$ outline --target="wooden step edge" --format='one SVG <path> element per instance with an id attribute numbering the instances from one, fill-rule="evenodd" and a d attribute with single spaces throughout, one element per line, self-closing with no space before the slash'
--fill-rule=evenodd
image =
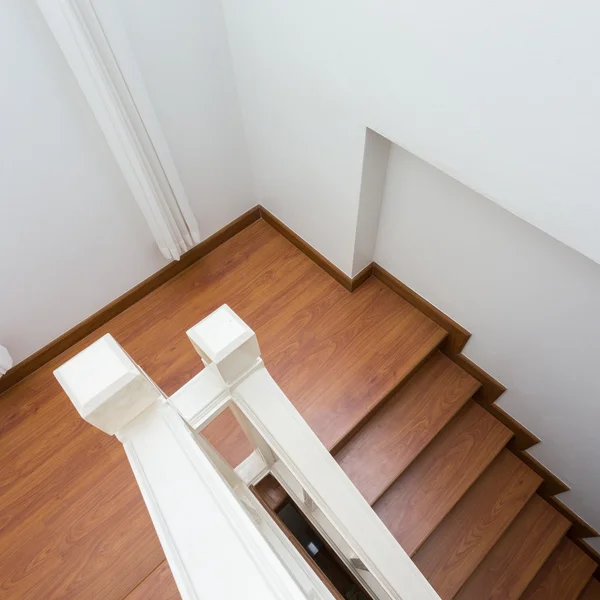
<path id="1" fill-rule="evenodd" d="M 600 579 L 600 553 L 588 544 L 586 543 L 584 539 L 580 536 L 575 535 L 572 528 L 567 532 L 567 536 L 572 541 L 589 557 L 596 562 L 597 567 L 594 573 L 592 578 Z"/>
<path id="2" fill-rule="evenodd" d="M 471 334 L 439 309 L 431 304 L 376 263 L 372 263 L 372 274 L 404 299 L 448 332 L 446 343 L 441 347 L 442 351 L 460 367 L 481 383 L 481 388 L 472 396 L 476 402 L 513 432 L 513 438 L 507 447 L 544 479 L 538 492 L 571 522 L 572 526 L 568 533 L 569 537 L 599 565 L 594 577 L 600 579 L 600 554 L 584 542 L 582 538 L 598 536 L 595 530 L 552 496 L 570 489 L 565 483 L 525 451 L 540 442 L 539 438 L 516 420 L 495 403 L 506 389 L 502 384 L 461 353 Z"/>
<path id="3" fill-rule="evenodd" d="M 414 556 L 435 530 L 457 505 L 466 494 L 470 491 L 473 486 L 486 471 L 505 448 L 510 438 L 508 438 L 503 446 L 501 446 L 495 454 L 490 456 L 479 474 L 463 491 L 461 495 L 452 506 L 449 506 L 445 513 L 443 513 L 431 529 L 431 532 L 408 554 L 412 558 Z M 466 410 L 466 407 L 469 401 L 468 401 L 447 424 L 445 427 L 454 420 L 458 418 L 462 411 Z"/>
<path id="4" fill-rule="evenodd" d="M 536 459 L 528 451 L 519 450 L 514 438 L 508 446 L 509 450 L 543 479 L 543 483 L 538 491 L 539 495 L 543 498 L 570 522 L 571 526 L 567 535 L 573 541 L 593 559 L 598 565 L 597 574 L 600 575 L 600 554 L 582 540 L 585 538 L 596 537 L 600 536 L 599 532 L 580 517 L 555 496 L 569 490 L 568 485 L 561 480 Z"/>
<path id="5" fill-rule="evenodd" d="M 540 497 L 545 502 L 562 517 L 565 519 L 564 531 L 552 549 L 552 550 L 548 555 L 548 559 L 552 555 L 559 545 L 563 540 L 567 536 L 570 529 L 570 525 L 567 519 L 549 503 L 547 499 L 543 498 L 537 491 L 536 495 Z M 545 562 L 545 560 L 538 570 L 539 571 L 542 567 Z"/>
<path id="6" fill-rule="evenodd" d="M 378 399 L 369 411 L 348 428 L 346 432 L 328 448 L 329 452 L 333 455 L 357 433 L 362 427 L 368 423 L 383 406 L 395 396 L 396 392 L 400 390 L 423 366 L 436 351 L 438 351 L 446 336 L 445 334 L 436 345 L 435 344 L 421 357 L 419 361 L 406 376 L 397 382 Z M 267 475 L 254 486 L 255 491 L 268 505 L 273 510 L 278 510 L 283 504 L 287 498 L 287 494 L 275 479 L 274 477 Z"/>
<path id="7" fill-rule="evenodd" d="M 371 266 L 371 274 L 394 292 L 442 328 L 448 332 L 448 336 L 443 348 L 455 353 L 460 353 L 469 339 L 471 335 L 467 330 L 436 307 L 400 281 L 389 272 L 374 261 Z"/>
<path id="8" fill-rule="evenodd" d="M 552 548 L 548 555 L 536 571 L 532 571 L 532 576 L 527 583 L 521 594 L 521 596 L 526 592 L 529 587 L 536 578 L 546 563 L 554 553 L 563 540 L 566 534 L 567 533 L 563 534 Z"/>
<path id="9" fill-rule="evenodd" d="M 600 582 L 597 578 L 597 574 L 590 578 L 577 600 L 598 600 L 600 597 Z"/>
<path id="10" fill-rule="evenodd" d="M 494 403 L 506 389 L 503 385 L 461 353 L 470 337 L 471 333 L 436 307 L 399 280 L 381 266 L 374 262 L 368 265 L 355 277 L 348 276 L 328 261 L 306 242 L 262 206 L 258 205 L 238 220 L 250 220 L 245 226 L 260 217 L 280 232 L 307 256 L 350 291 L 354 291 L 372 276 L 376 278 L 411 305 L 432 320 L 448 333 L 440 349 L 459 366 L 481 383 L 481 388 L 474 394 L 473 399 L 512 431 L 515 439 L 508 445 L 511 450 L 521 452 L 541 441 L 536 436 Z M 534 470 L 543 477 L 543 491 L 566 485 L 539 463 Z M 573 541 L 582 544 L 583 550 L 588 549 L 592 552 L 591 556 L 599 563 L 599 569 L 595 576 L 600 578 L 600 556 L 584 542 L 573 537 Z M 351 437 L 351 433 L 335 444 L 338 448 Z M 370 412 L 362 423 L 368 422 Z M 533 463 L 524 461 L 532 468 Z M 360 422 L 354 430 L 361 426 Z"/>
<path id="11" fill-rule="evenodd" d="M 584 542 L 582 538 L 595 537 L 600 535 L 597 531 L 558 499 L 556 495 L 570 490 L 569 486 L 565 483 L 530 454 L 527 449 L 541 441 L 496 404 L 490 405 L 478 402 L 481 406 L 500 421 L 513 432 L 514 436 L 507 446 L 510 451 L 543 479 L 542 483 L 538 491 L 539 495 L 561 514 L 572 524 L 567 535 L 598 564 L 597 575 L 600 576 L 600 554 Z M 477 400 L 477 393 L 473 398 Z"/>
<path id="12" fill-rule="evenodd" d="M 476 395 L 473 397 L 484 409 L 501 422 L 513 432 L 514 438 L 512 444 L 515 449 L 519 451 L 523 451 L 537 444 L 541 441 L 538 437 L 517 421 L 497 404 L 490 404 L 483 402 L 480 396 Z"/>
<path id="13" fill-rule="evenodd" d="M 536 570 L 524 589 L 523 594 L 531 584 L 543 567 L 547 560 L 551 557 L 563 540 L 567 535 L 569 528 L 568 524 L 565 528 L 564 532 L 558 539 L 551 549 L 544 561 L 540 565 L 538 569 Z"/>
<path id="14" fill-rule="evenodd" d="M 557 538 L 554 544 L 551 545 L 548 549 L 547 555 L 545 557 L 540 563 L 536 569 L 532 569 L 530 573 L 528 573 L 528 578 L 519 597 L 524 593 L 534 580 L 543 567 L 558 547 L 564 538 L 568 530 L 568 525 L 565 525 L 562 533 Z M 496 545 L 500 544 L 505 537 L 510 535 L 512 525 L 513 525 L 521 513 L 519 513 L 498 539 L 494 547 L 490 551 L 491 553 Z M 529 501 L 533 500 L 533 497 L 540 494 L 533 494 Z M 469 579 L 466 579 L 464 586 L 468 585 Z M 456 595 L 460 595 L 462 588 Z M 527 505 L 526 503 L 522 510 L 523 511 Z M 475 573 L 477 568 L 472 572 Z M 484 561 L 482 560 L 479 564 L 480 564 Z"/>
<path id="15" fill-rule="evenodd" d="M 437 436 L 441 434 L 465 407 L 473 397 L 475 391 L 465 397 L 463 402 L 457 407 L 455 411 L 441 428 L 432 439 L 429 440 L 412 459 L 405 467 L 396 474 L 370 503 L 373 507 L 375 504 L 402 475 L 419 457 L 436 438 Z M 490 467 L 487 465 L 482 472 L 482 473 Z"/>
<path id="16" fill-rule="evenodd" d="M 568 507 L 559 499 L 555 497 L 545 498 L 551 505 L 571 523 L 571 527 L 569 531 L 570 537 L 577 538 L 587 538 L 600 536 L 600 534 L 573 511 Z"/>
<path id="17" fill-rule="evenodd" d="M 543 479 L 543 482 L 538 492 L 542 497 L 567 519 L 571 522 L 570 536 L 584 538 L 600 536 L 600 533 L 587 523 L 555 496 L 570 489 L 566 484 L 550 471 L 529 453 L 525 451 L 518 451 L 513 444 L 509 444 L 509 450 Z"/>
<path id="18" fill-rule="evenodd" d="M 400 390 L 423 366 L 435 352 L 439 350 L 441 344 L 445 337 L 436 345 L 435 345 L 426 353 L 412 370 L 402 379 L 393 386 L 390 390 L 385 392 L 376 402 L 370 410 L 355 423 L 328 449 L 333 456 L 341 448 L 364 426 L 368 423 L 383 406 L 395 396 L 396 392 Z M 269 507 L 272 510 L 276 511 L 281 507 L 288 497 L 285 491 L 279 484 L 274 477 L 267 475 L 253 487 L 256 492 Z M 390 484 L 391 486 L 397 477 Z M 465 403 L 469 401 L 469 397 Z"/>
<path id="19" fill-rule="evenodd" d="M 473 399 L 488 412 L 512 431 L 514 437 L 507 447 L 544 479 L 538 492 L 571 522 L 572 526 L 568 534 L 573 541 L 598 563 L 598 567 L 595 577 L 600 579 L 600 554 L 581 539 L 598 535 L 593 528 L 552 496 L 570 489 L 565 483 L 525 451 L 536 444 L 540 443 L 540 439 L 495 403 L 506 389 L 502 384 L 461 353 L 471 334 L 436 307 L 431 304 L 380 266 L 373 262 L 371 274 L 448 332 L 448 337 L 440 349 L 460 367 L 481 383 L 481 388 L 473 395 Z"/>
<path id="20" fill-rule="evenodd" d="M 504 386 L 463 354 L 458 352 L 452 351 L 446 347 L 442 349 L 448 357 L 466 372 L 481 383 L 481 389 L 479 395 L 478 402 L 483 403 L 492 404 L 507 390 Z"/>
<path id="21" fill-rule="evenodd" d="M 384 392 L 367 413 L 354 423 L 341 437 L 336 440 L 328 450 L 333 456 L 338 451 L 363 427 L 391 400 L 395 397 L 396 393 L 412 379 L 422 368 L 435 352 L 439 350 L 444 341 L 447 337 L 447 333 L 421 357 L 418 362 L 407 375 L 397 382 L 389 389 Z"/>
<path id="22" fill-rule="evenodd" d="M 540 488 L 540 495 L 547 499 L 557 494 L 562 493 L 568 490 L 568 486 L 545 467 L 527 451 L 520 450 L 515 442 L 515 438 L 512 439 L 507 448 L 518 458 L 541 477 L 543 482 Z"/>
<path id="23" fill-rule="evenodd" d="M 581 597 L 592 576 L 596 564 L 565 535 L 556 550 L 545 562 L 538 574 L 523 593 L 522 600 L 540 600 L 542 593 L 546 596 L 550 595 L 554 599 L 565 599 L 574 600 Z"/>
<path id="24" fill-rule="evenodd" d="M 507 532 L 511 526 L 516 520 L 520 513 L 516 513 L 512 518 L 506 526 L 498 538 L 495 543 L 498 543 L 500 540 Z M 471 575 L 472 575 L 483 561 L 487 555 L 482 555 L 474 566 L 469 575 L 464 582 L 466 583 Z M 536 492 L 535 490 L 529 497 L 528 500 L 530 500 Z M 530 582 L 533 581 L 534 576 Z M 560 540 L 557 544 L 558 547 Z M 527 504 L 525 503 L 523 507 Z M 553 553 L 551 552 L 549 556 Z M 523 508 L 520 509 L 523 510 Z"/>
<path id="25" fill-rule="evenodd" d="M 529 476 L 533 478 L 534 483 L 527 493 L 519 510 L 507 521 L 499 532 L 497 539 L 493 542 L 488 551 L 495 545 L 509 528 L 529 501 L 537 491 L 542 481 L 540 477 L 532 471 Z M 463 499 L 467 496 L 469 492 L 477 483 L 480 479 L 486 476 L 486 473 L 492 469 L 495 461 L 499 459 L 503 452 L 510 452 L 504 447 L 496 457 L 483 471 L 477 479 L 469 488 L 446 517 L 451 517 L 452 513 L 458 506 Z M 471 569 L 466 576 L 463 582 L 463 585 L 474 572 L 485 558 L 487 553 L 477 557 L 470 566 Z M 439 526 L 443 524 L 443 519 L 438 526 L 432 531 L 432 536 Z M 416 558 L 416 552 L 413 556 Z M 525 469 L 529 468 L 525 465 Z"/>

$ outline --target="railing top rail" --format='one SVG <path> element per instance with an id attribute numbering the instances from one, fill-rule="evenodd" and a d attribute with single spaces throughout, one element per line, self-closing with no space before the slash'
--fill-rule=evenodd
<path id="1" fill-rule="evenodd" d="M 57 370 L 55 374 L 84 419 L 108 433 L 116 433 L 123 442 L 177 582 L 184 598 L 260 598 L 264 600 L 330 597 L 318 585 L 302 588 L 282 565 L 251 519 L 256 519 L 256 509 L 244 511 L 249 496 L 236 496 L 235 488 L 245 483 L 206 441 L 193 437 L 224 408 L 229 405 L 255 448 L 255 465 L 274 474 L 369 592 L 379 600 L 439 600 L 439 597 L 266 370 L 255 333 L 225 304 L 189 330 L 187 334 L 207 367 L 168 400 L 112 338 L 106 335 Z M 226 577 L 223 565 L 235 564 L 235 577 Z M 237 596 L 239 580 L 244 582 L 244 595 Z M 263 535 L 271 536 L 271 530 L 262 528 Z"/>

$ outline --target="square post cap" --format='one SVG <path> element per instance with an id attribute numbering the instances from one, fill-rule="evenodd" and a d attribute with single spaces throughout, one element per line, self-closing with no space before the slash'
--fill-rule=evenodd
<path id="1" fill-rule="evenodd" d="M 227 305 L 223 305 L 186 332 L 193 345 L 206 364 L 214 363 L 225 383 L 230 384 L 247 372 L 255 365 L 260 356 L 260 351 L 257 339 L 253 330 Z"/>
<path id="2" fill-rule="evenodd" d="M 54 371 L 55 376 L 83 419 L 105 432 L 112 435 L 121 429 L 144 410 L 162 396 L 161 392 L 139 368 L 110 334 L 106 334 L 79 353 Z"/>

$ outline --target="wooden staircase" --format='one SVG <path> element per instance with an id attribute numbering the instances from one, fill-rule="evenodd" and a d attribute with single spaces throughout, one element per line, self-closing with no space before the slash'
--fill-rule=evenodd
<path id="1" fill-rule="evenodd" d="M 398 386 L 374 405 L 366 407 L 359 402 L 341 402 L 334 406 L 314 405 L 315 417 L 305 416 L 346 473 L 442 598 L 466 600 L 553 600 L 600 599 L 600 584 L 593 576 L 598 564 L 566 535 L 572 523 L 539 494 L 542 478 L 508 447 L 514 433 L 474 399 L 481 396 L 480 382 L 458 365 L 441 329 L 433 329 L 414 308 L 417 315 L 406 316 L 407 328 L 398 343 L 405 348 L 403 365 L 394 365 L 400 374 Z M 274 479 L 268 477 L 257 485 L 256 491 L 274 511 L 283 503 L 287 495 Z"/>

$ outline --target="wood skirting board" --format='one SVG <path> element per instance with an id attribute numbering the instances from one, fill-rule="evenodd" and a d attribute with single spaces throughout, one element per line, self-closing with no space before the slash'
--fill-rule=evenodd
<path id="1" fill-rule="evenodd" d="M 539 493 L 572 523 L 569 536 L 600 565 L 600 556 L 581 539 L 599 536 L 597 532 L 563 504 L 555 495 L 569 490 L 568 486 L 532 457 L 526 450 L 541 441 L 495 403 L 506 388 L 463 355 L 462 351 L 471 334 L 465 329 L 377 264 L 372 262 L 353 278 L 347 275 L 294 232 L 270 212 L 260 206 L 256 206 L 184 254 L 180 260 L 169 264 L 97 312 L 8 371 L 0 380 L 0 395 L 67 349 L 180 273 L 223 243 L 256 221 L 262 218 L 308 257 L 351 293 L 372 276 L 378 279 L 393 291 L 449 333 L 442 350 L 445 354 L 479 382 L 481 386 L 474 396 L 477 403 L 511 430 L 515 435 L 509 447 L 512 452 L 544 479 Z"/>
<path id="2" fill-rule="evenodd" d="M 187 268 L 261 217 L 260 208 L 258 206 L 248 211 L 226 226 L 184 254 L 179 261 L 173 261 L 109 304 L 95 313 L 12 368 L 0 379 L 0 395 L 4 392 L 47 363 L 110 320 L 124 311 Z"/>

